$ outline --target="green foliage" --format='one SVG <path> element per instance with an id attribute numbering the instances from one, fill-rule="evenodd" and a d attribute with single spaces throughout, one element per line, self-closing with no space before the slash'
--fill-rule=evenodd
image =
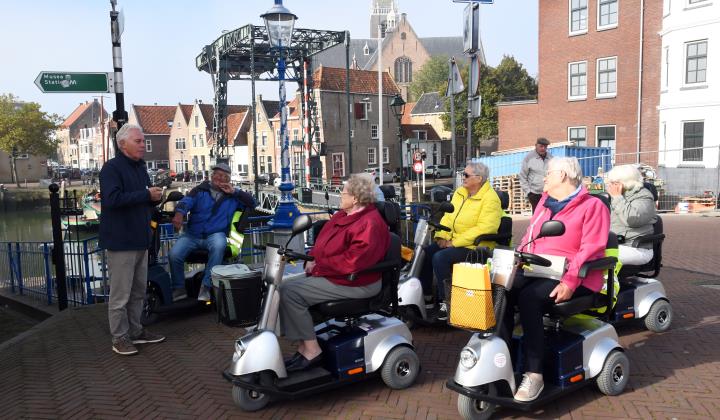
<path id="1" fill-rule="evenodd" d="M 534 98 L 537 94 L 537 85 L 534 79 L 528 75 L 527 70 L 511 56 L 505 56 L 496 68 L 489 66 L 482 66 L 480 70 L 480 81 L 478 89 L 482 98 L 481 117 L 473 119 L 473 141 L 476 146 L 481 141 L 497 135 L 498 113 L 497 102 Z M 465 135 L 467 124 L 467 96 L 468 70 L 467 66 L 461 64 L 460 69 L 463 80 L 467 90 L 455 96 L 456 131 L 458 135 Z M 446 113 L 442 117 L 445 130 L 450 130 L 450 103 L 446 100 Z M 448 71 L 447 65 L 444 70 L 446 79 Z M 445 92 L 447 82 L 441 91 Z"/>
<path id="2" fill-rule="evenodd" d="M 57 115 L 50 115 L 40 110 L 40 105 L 36 103 L 21 103 L 19 107 L 16 107 L 17 98 L 10 94 L 2 94 L 0 98 L 0 149 L 9 154 L 15 153 L 26 153 L 38 155 L 49 155 L 53 153 L 56 147 L 56 142 L 52 136 L 60 121 Z"/>
<path id="3" fill-rule="evenodd" d="M 410 96 L 406 102 L 412 102 L 417 101 L 423 93 L 438 92 L 444 94 L 447 87 L 447 80 L 449 72 L 448 63 L 449 59 L 445 56 L 433 56 L 416 72 L 413 75 L 413 80 L 409 88 Z"/>

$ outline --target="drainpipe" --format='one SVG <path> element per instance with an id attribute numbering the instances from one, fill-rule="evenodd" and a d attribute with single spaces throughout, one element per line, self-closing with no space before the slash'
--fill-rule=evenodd
<path id="1" fill-rule="evenodd" d="M 642 92 L 643 70 L 643 53 L 644 31 L 644 0 L 641 0 L 640 5 L 640 27 L 639 50 L 638 79 L 637 111 L 637 124 L 636 147 L 636 163 L 640 163 L 641 132 L 641 123 L 642 101 Z"/>

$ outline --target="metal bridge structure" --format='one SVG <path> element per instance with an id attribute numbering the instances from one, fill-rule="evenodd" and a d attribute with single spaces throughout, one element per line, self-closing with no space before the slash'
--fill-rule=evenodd
<path id="1" fill-rule="evenodd" d="M 279 56 L 278 50 L 271 47 L 266 27 L 249 24 L 234 30 L 225 32 L 210 45 L 206 45 L 196 58 L 196 66 L 199 71 L 210 73 L 214 88 L 214 111 L 212 133 L 214 142 L 213 151 L 215 160 L 228 162 L 229 150 L 227 124 L 227 104 L 228 82 L 232 80 L 249 80 L 252 84 L 252 95 L 251 116 L 256 122 L 255 81 L 275 81 L 280 79 L 276 66 Z M 313 94 L 312 67 L 311 56 L 344 42 L 346 49 L 346 57 L 349 53 L 350 32 L 295 28 L 293 32 L 291 45 L 282 49 L 287 64 L 285 80 L 294 81 L 305 87 L 306 93 L 300 102 L 304 126 L 304 144 L 308 160 L 311 152 L 320 153 L 319 144 L 312 144 L 317 128 L 316 102 Z M 253 173 L 257 179 L 257 135 L 256 124 L 253 124 Z M 281 109 L 286 110 L 285 104 L 281 104 Z"/>

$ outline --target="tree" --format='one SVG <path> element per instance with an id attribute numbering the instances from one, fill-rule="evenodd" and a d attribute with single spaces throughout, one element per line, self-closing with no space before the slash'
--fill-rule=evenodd
<path id="1" fill-rule="evenodd" d="M 23 153 L 38 155 L 50 155 L 56 149 L 57 143 L 53 137 L 60 121 L 59 117 L 54 114 L 50 115 L 40 110 L 40 105 L 36 103 L 21 103 L 11 94 L 2 94 L 0 98 L 0 149 L 10 155 L 12 177 L 18 187 L 20 186 L 17 174 L 16 161 L 18 154 Z"/>
<path id="2" fill-rule="evenodd" d="M 498 117 L 497 102 L 533 98 L 537 96 L 537 85 L 534 79 L 528 75 L 527 70 L 511 56 L 506 55 L 496 68 L 485 65 L 480 68 L 480 80 L 478 91 L 482 97 L 481 116 L 473 120 L 472 134 L 474 146 L 478 146 L 482 140 L 486 140 L 498 134 Z M 460 134 L 466 132 L 467 122 L 467 90 L 455 96 L 456 131 Z M 450 130 L 450 113 L 441 116 L 446 130 Z M 468 80 L 468 73 L 467 66 L 461 66 L 461 74 L 466 85 Z M 448 100 L 446 110 L 450 109 Z"/>
<path id="3" fill-rule="evenodd" d="M 448 58 L 445 56 L 432 56 L 413 76 L 413 80 L 409 88 L 410 97 L 407 102 L 416 101 L 423 93 L 436 92 L 444 94 L 447 86 L 448 70 Z"/>

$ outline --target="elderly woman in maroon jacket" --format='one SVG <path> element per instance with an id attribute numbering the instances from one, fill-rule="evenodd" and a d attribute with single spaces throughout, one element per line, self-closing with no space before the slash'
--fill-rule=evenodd
<path id="1" fill-rule="evenodd" d="M 308 308 L 319 303 L 336 300 L 368 298 L 378 294 L 381 289 L 381 273 L 368 273 L 360 275 L 353 281 L 347 280 L 350 274 L 371 267 L 383 259 L 389 247 L 390 239 L 388 227 L 375 207 L 374 183 L 371 178 L 360 175 L 352 175 L 345 185 L 341 195 L 340 209 L 323 227 L 310 254 L 315 257 L 314 261 L 307 264 L 305 270 L 308 276 L 287 281 L 280 286 L 280 316 L 283 333 L 288 339 L 298 341 L 297 353 L 285 362 L 288 371 L 298 371 L 317 365 L 321 360 L 322 354 L 314 332 L 314 325 Z"/>

